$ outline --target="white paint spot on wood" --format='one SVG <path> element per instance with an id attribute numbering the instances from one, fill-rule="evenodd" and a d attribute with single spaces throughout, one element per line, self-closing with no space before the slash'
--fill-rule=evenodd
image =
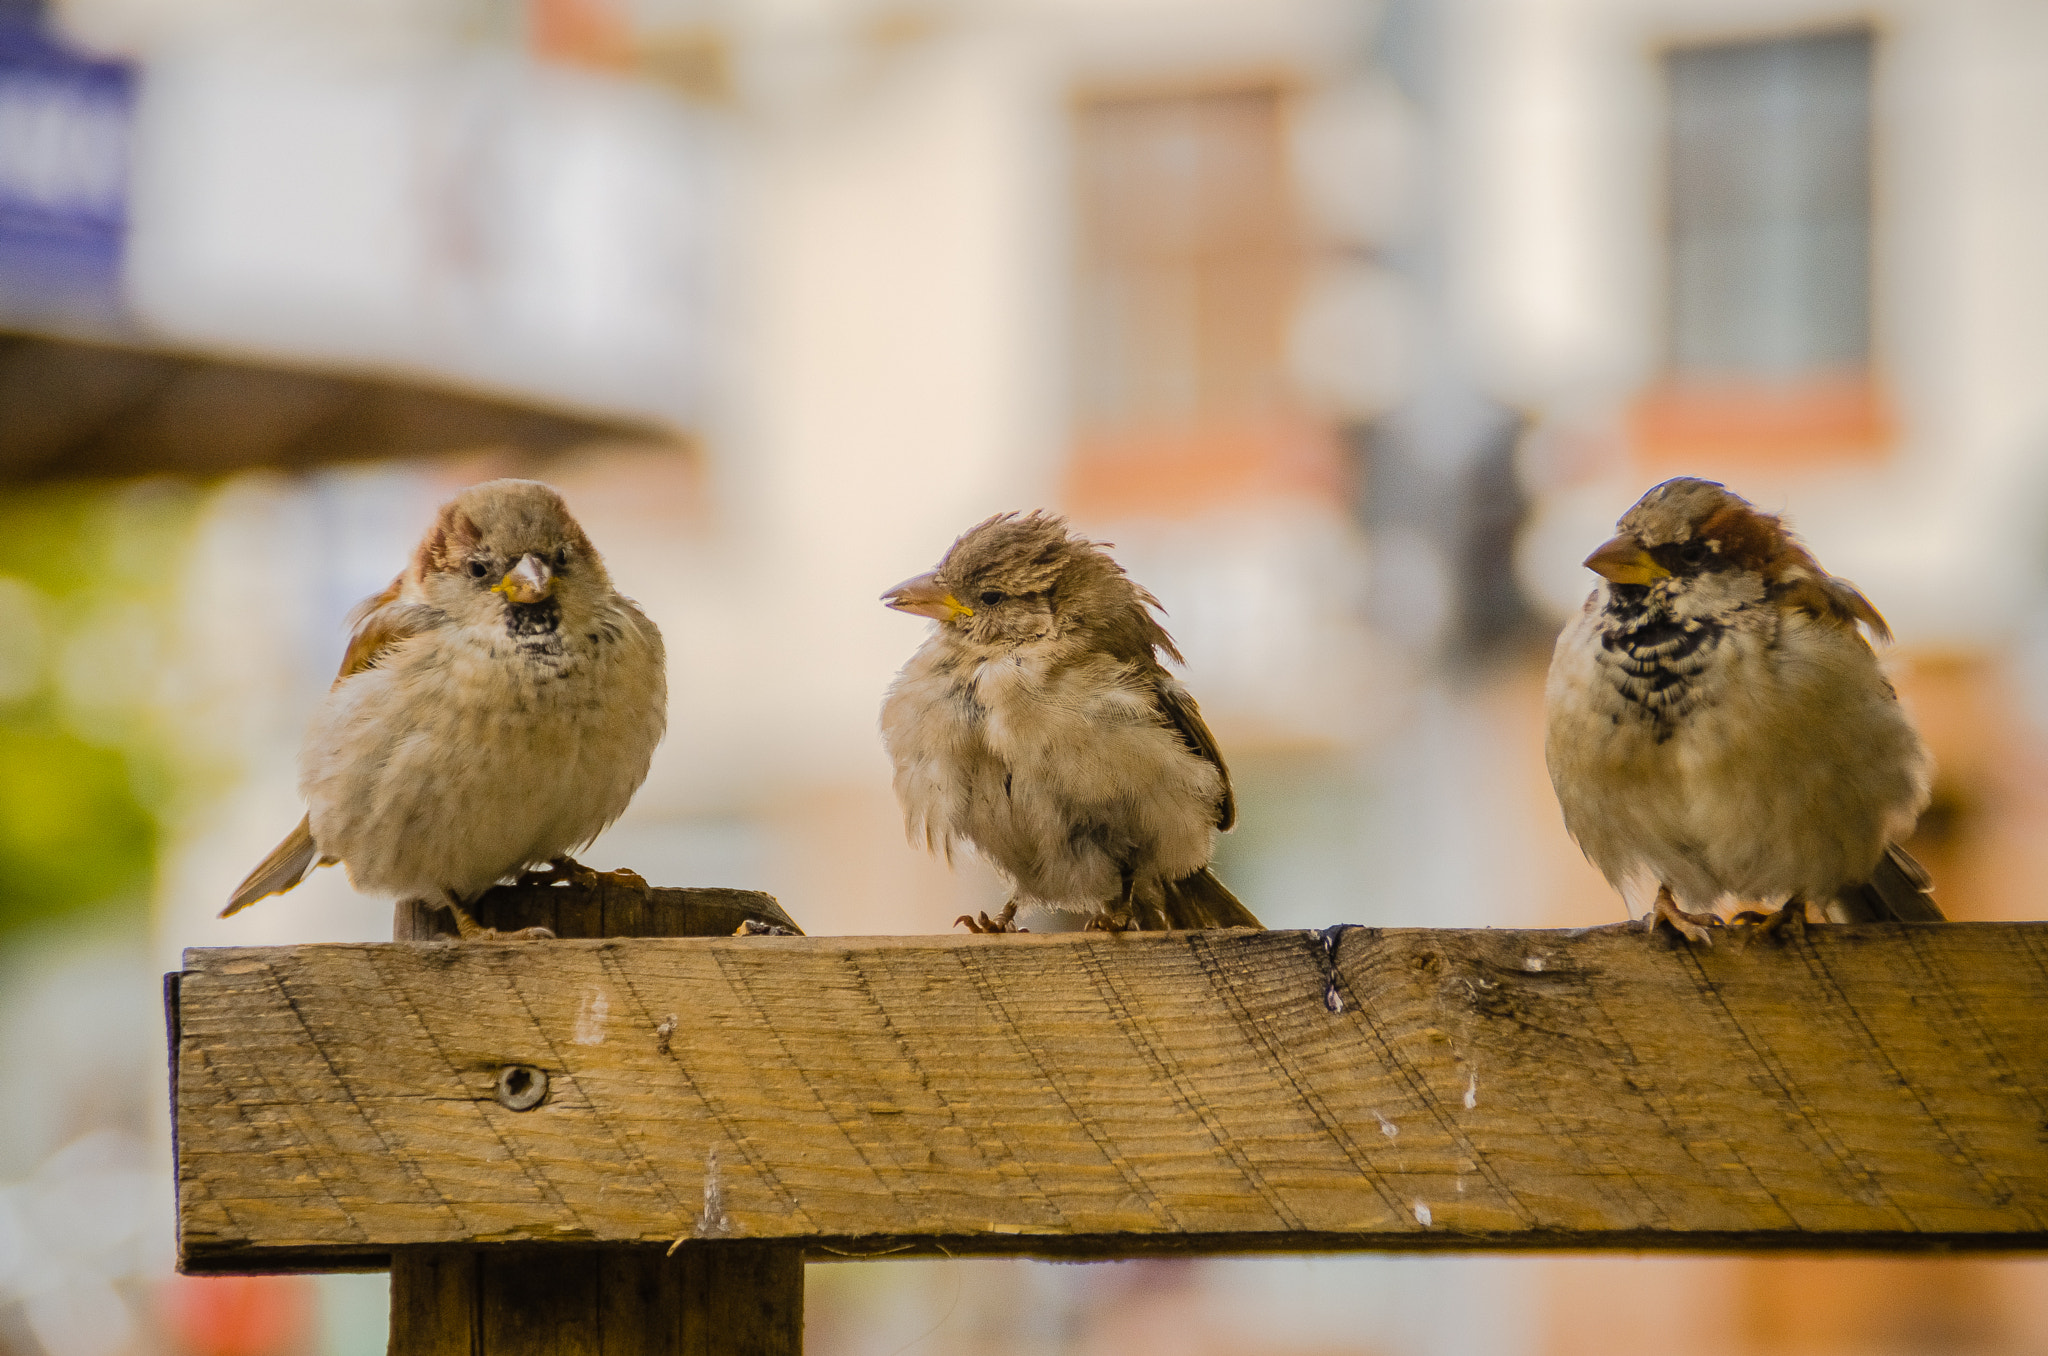
<path id="1" fill-rule="evenodd" d="M 717 1147 L 707 1150 L 706 1169 L 703 1196 L 703 1205 L 693 1229 L 695 1237 L 701 1238 L 726 1236 L 732 1232 L 731 1222 L 724 1209 L 722 1179 L 720 1173 Z"/>
<path id="2" fill-rule="evenodd" d="M 1377 1120 L 1382 1134 L 1391 1140 L 1397 1138 L 1400 1132 L 1399 1127 L 1376 1109 L 1371 1112 Z"/>
<path id="3" fill-rule="evenodd" d="M 579 1008 L 572 1037 L 573 1043 L 584 1046 L 602 1045 L 606 1038 L 605 1028 L 610 1008 L 608 994 L 603 988 L 594 988 L 585 992 Z"/>
<path id="4" fill-rule="evenodd" d="M 1463 1104 L 1466 1110 L 1475 1109 L 1477 1101 L 1476 1069 L 1468 1074 L 1468 1085 L 1463 1098 Z"/>
<path id="5" fill-rule="evenodd" d="M 1429 1206 L 1418 1198 L 1412 1205 L 1414 1218 L 1420 1225 L 1427 1227 L 1432 1224 L 1433 1216 Z"/>

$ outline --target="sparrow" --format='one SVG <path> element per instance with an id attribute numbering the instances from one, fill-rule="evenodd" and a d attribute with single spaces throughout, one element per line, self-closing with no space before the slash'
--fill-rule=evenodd
<path id="1" fill-rule="evenodd" d="M 1157 652 L 1185 661 L 1151 611 L 1160 607 L 1098 544 L 1070 535 L 1064 518 L 1036 512 L 996 514 L 958 537 L 935 570 L 900 583 L 882 596 L 888 606 L 938 623 L 889 687 L 879 722 L 909 834 L 950 857 L 955 844 L 968 843 L 1008 879 L 1013 893 L 998 916 L 958 919 L 974 932 L 1021 931 L 1013 921 L 1021 904 L 1090 912 L 1090 928 L 1150 930 L 1263 926 L 1209 870 L 1216 832 L 1232 827 L 1236 809 L 1226 764 L 1193 699 L 1159 662 Z"/>
<path id="2" fill-rule="evenodd" d="M 1783 901 L 1774 915 L 1745 910 L 1737 922 L 1803 926 L 1809 902 L 1831 921 L 1940 920 L 1927 873 L 1900 845 L 1929 801 L 1932 761 L 1864 634 L 1889 642 L 1891 630 L 1867 598 L 1848 582 L 1830 575 L 1780 520 L 1714 482 L 1680 477 L 1654 487 L 1618 521 L 1618 533 L 1583 562 L 1602 580 L 1557 641 L 1546 685 L 1546 762 L 1569 832 L 1613 886 L 1657 884 L 1651 928 L 1666 924 L 1690 940 L 1710 943 L 1719 900 Z"/>
<path id="3" fill-rule="evenodd" d="M 556 490 L 534 481 L 503 479 L 472 486 L 442 506 L 404 572 L 351 613 L 352 634 L 337 677 L 310 724 L 299 759 L 299 788 L 309 808 L 303 820 L 233 893 L 222 917 L 297 885 L 315 866 L 340 862 L 359 890 L 448 904 L 465 938 L 498 935 L 476 924 L 464 907 L 493 884 L 526 868 L 549 864 L 556 879 L 597 875 L 568 857 L 618 818 L 646 775 L 666 721 L 665 657 L 660 633 L 637 605 L 616 591 L 600 557 Z"/>

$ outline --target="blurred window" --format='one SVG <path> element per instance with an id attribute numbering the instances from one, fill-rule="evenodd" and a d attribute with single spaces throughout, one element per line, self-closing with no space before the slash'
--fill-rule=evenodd
<path id="1" fill-rule="evenodd" d="M 1282 87 L 1266 83 L 1163 93 L 1099 95 L 1081 100 L 1075 122 L 1078 269 L 1076 394 L 1079 436 L 1068 487 L 1069 504 L 1087 514 L 1197 510 L 1250 493 L 1285 491 L 1329 480 L 1328 437 L 1300 415 L 1288 381 L 1288 338 L 1301 285 L 1304 247 L 1287 152 L 1287 98 Z"/>
<path id="2" fill-rule="evenodd" d="M 1861 367 L 1868 355 L 1871 200 L 1870 148 L 1871 36 L 1856 32 L 1677 49 L 1665 56 L 1670 95 L 1669 148 L 1671 359 L 1678 371 L 1784 377 L 1826 368 Z"/>
<path id="3" fill-rule="evenodd" d="M 1082 410 L 1090 424 L 1186 421 L 1267 411 L 1282 403 L 1285 337 L 1299 254 L 1282 153 L 1282 112 L 1279 90 L 1267 88 L 1164 96 L 1106 98 L 1083 103 L 1079 119 L 1082 282 Z"/>
<path id="4" fill-rule="evenodd" d="M 1888 441 L 1888 422 L 1869 370 L 1871 349 L 1873 36 L 1860 30 L 1674 48 L 1662 59 L 1667 90 L 1667 376 L 1641 409 L 1639 427 L 1650 450 L 1690 453 L 1713 449 L 1787 455 L 1873 448 Z"/>

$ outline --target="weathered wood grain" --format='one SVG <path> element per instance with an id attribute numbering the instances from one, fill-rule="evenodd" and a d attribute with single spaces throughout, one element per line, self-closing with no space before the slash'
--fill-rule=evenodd
<path id="1" fill-rule="evenodd" d="M 1350 931 L 1331 963 L 1316 935 L 1296 932 L 889 938 L 773 938 L 339 946 L 189 951 L 175 1006 L 180 1245 L 191 1271 L 363 1265 L 413 1245 L 790 1240 L 823 1257 L 900 1248 L 1101 1257 L 1158 1251 L 1357 1248 L 2042 1249 L 2048 1234 L 2048 924 L 1882 925 L 1812 928 L 1807 941 L 1665 952 L 1636 932 Z M 536 1110 L 511 1112 L 493 1094 L 506 1064 L 545 1070 L 550 1093 Z"/>

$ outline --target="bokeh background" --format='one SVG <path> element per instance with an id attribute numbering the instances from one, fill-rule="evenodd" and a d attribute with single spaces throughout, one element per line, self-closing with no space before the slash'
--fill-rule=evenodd
<path id="1" fill-rule="evenodd" d="M 73 0 L 0 2 L 0 1352 L 8 1356 L 369 1356 L 384 1349 L 382 1277 L 175 1278 L 157 978 L 187 946 L 388 938 L 389 902 L 355 896 L 337 871 L 224 923 L 225 893 L 296 819 L 295 744 L 341 653 L 347 607 L 386 582 L 450 490 L 498 473 L 551 479 L 670 639 L 673 729 L 634 808 L 586 857 L 667 882 L 771 889 L 812 933 L 932 932 L 1000 895 L 985 868 L 936 864 L 905 845 L 874 727 L 879 693 L 922 630 L 875 599 L 991 511 L 1047 504 L 1104 540 L 1161 599 L 1239 784 L 1243 825 L 1222 844 L 1220 872 L 1271 925 L 1579 926 L 1625 913 L 1564 836 L 1540 761 L 1540 684 L 1552 635 L 1592 582 L 1576 564 L 1647 484 L 1680 470 L 1719 477 L 1794 520 L 1827 564 L 1867 588 L 1899 632 L 1893 671 L 1941 760 L 1936 798 L 1914 842 L 1953 918 L 2039 917 L 2048 819 L 2048 7 L 2041 0 Z M 1229 1353 L 1233 1356 L 1976 1356 L 2048 1352 L 2048 1266 L 1992 1260 L 1323 1257 L 1080 1265 L 948 1260 L 811 1266 L 808 1350 L 818 1356 Z"/>

